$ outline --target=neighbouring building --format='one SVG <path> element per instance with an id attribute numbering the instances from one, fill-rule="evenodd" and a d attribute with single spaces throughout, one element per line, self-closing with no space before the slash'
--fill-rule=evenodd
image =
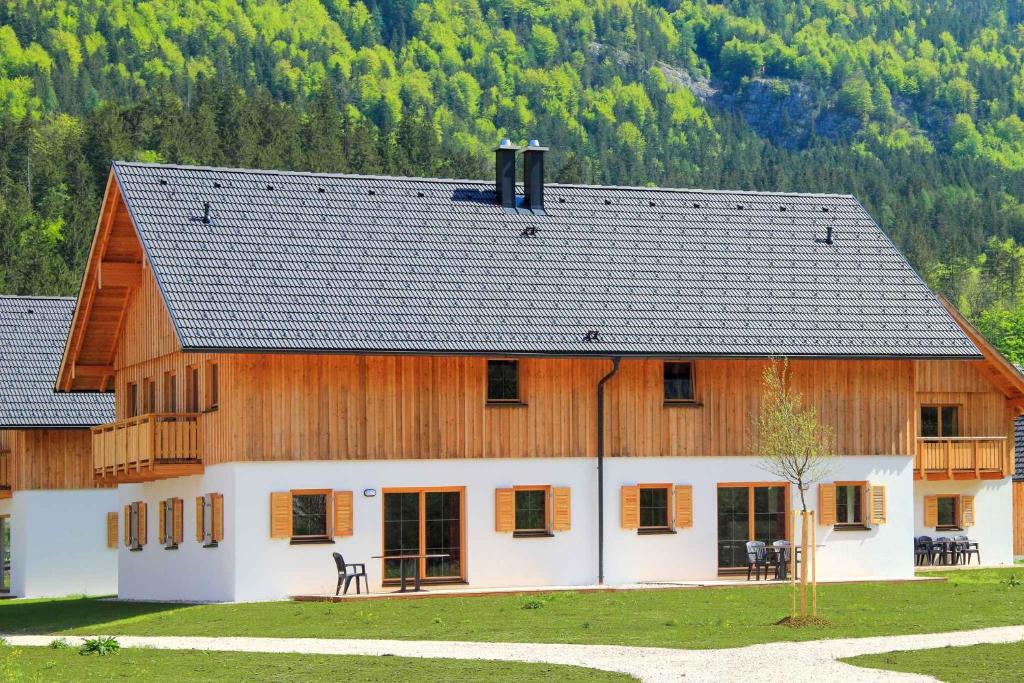
<path id="1" fill-rule="evenodd" d="M 112 397 L 98 393 L 56 394 L 53 388 L 75 306 L 75 299 L 59 298 L 0 296 L 0 547 L 0 591 L 19 597 L 51 597 L 72 594 L 112 595 L 117 591 L 116 526 L 116 490 L 99 483 L 93 475 L 91 427 L 114 419 Z"/>
<path id="2" fill-rule="evenodd" d="M 787 538 L 798 494 L 760 467 L 756 422 L 763 369 L 772 359 L 787 357 L 792 381 L 837 436 L 837 468 L 807 499 L 818 514 L 819 578 L 911 577 L 913 536 L 966 533 L 979 542 L 985 564 L 1012 563 L 1011 494 L 1013 420 L 1024 402 L 1024 378 L 931 292 L 860 204 L 849 196 L 544 184 L 542 147 L 523 150 L 525 184 L 516 183 L 517 149 L 505 144 L 496 151 L 496 183 L 114 163 L 56 388 L 62 392 L 114 393 L 117 419 L 93 431 L 95 481 L 117 484 L 122 533 L 118 594 L 127 599 L 257 600 L 335 591 L 334 551 L 368 566 L 372 588 L 395 585 L 403 565 L 380 555 L 438 555 L 411 561 L 428 582 L 484 587 L 619 584 L 713 578 L 746 565 L 745 542 Z"/>

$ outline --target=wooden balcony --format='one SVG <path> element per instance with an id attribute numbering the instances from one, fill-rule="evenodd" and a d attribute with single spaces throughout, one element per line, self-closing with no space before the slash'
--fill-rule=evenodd
<path id="1" fill-rule="evenodd" d="M 108 483 L 115 482 L 119 483 L 140 482 L 199 474 L 203 472 L 201 437 L 197 413 L 153 413 L 98 426 L 92 429 L 94 475 L 97 480 Z"/>
<path id="2" fill-rule="evenodd" d="M 10 498 L 12 495 L 12 490 L 11 483 L 12 479 L 10 451 L 0 451 L 0 499 Z"/>
<path id="3" fill-rule="evenodd" d="M 917 442 L 917 449 L 914 475 L 916 479 L 1000 479 L 1013 473 L 1013 456 L 1006 437 L 918 437 Z"/>

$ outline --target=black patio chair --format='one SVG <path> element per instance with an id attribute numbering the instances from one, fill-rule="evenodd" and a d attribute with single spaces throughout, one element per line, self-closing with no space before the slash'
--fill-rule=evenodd
<path id="1" fill-rule="evenodd" d="M 938 564 L 944 565 L 948 565 L 952 563 L 954 559 L 955 548 L 950 537 L 937 537 L 932 544 L 932 564 L 936 564 L 936 560 L 939 560 Z"/>
<path id="2" fill-rule="evenodd" d="M 768 565 L 767 552 L 765 548 L 765 543 L 761 541 L 748 541 L 746 546 L 748 565 L 747 579 L 749 582 L 752 570 L 756 570 L 756 580 L 760 580 L 762 568 L 764 571 L 766 580 L 768 575 Z"/>
<path id="3" fill-rule="evenodd" d="M 928 536 L 915 537 L 914 549 L 915 563 L 918 566 L 924 565 L 927 561 L 928 565 L 932 563 L 932 539 Z"/>
<path id="4" fill-rule="evenodd" d="M 338 582 L 336 592 L 336 596 L 340 593 L 346 594 L 353 579 L 355 579 L 357 594 L 360 594 L 360 577 L 363 581 L 368 594 L 369 593 L 367 572 L 366 574 L 365 564 L 361 563 L 351 564 L 345 563 L 343 556 L 335 551 L 333 557 L 337 567 L 338 575 Z"/>
<path id="5" fill-rule="evenodd" d="M 959 535 L 955 537 L 955 553 L 962 564 L 970 564 L 970 558 L 972 555 L 977 557 L 979 566 L 981 564 L 980 559 L 980 551 L 978 542 L 969 540 L 968 536 L 964 535 Z"/>
<path id="6" fill-rule="evenodd" d="M 776 540 L 771 545 L 777 550 L 768 558 L 775 570 L 775 579 L 781 579 L 785 578 L 786 571 L 791 559 L 792 545 L 790 541 L 786 540 Z"/>

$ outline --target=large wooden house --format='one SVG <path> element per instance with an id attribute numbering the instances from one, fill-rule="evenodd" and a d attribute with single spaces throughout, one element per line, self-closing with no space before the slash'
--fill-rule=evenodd
<path id="1" fill-rule="evenodd" d="M 57 385 L 60 392 L 113 392 L 117 419 L 92 430 L 94 480 L 117 486 L 122 523 L 118 594 L 125 598 L 249 600 L 334 591 L 333 551 L 368 565 L 371 586 L 394 585 L 403 568 L 432 582 L 484 587 L 619 584 L 712 578 L 746 565 L 745 542 L 787 538 L 798 492 L 766 473 L 758 456 L 756 421 L 764 364 L 785 356 L 795 385 L 835 433 L 839 456 L 833 476 L 808 494 L 819 515 L 819 577 L 907 577 L 913 573 L 912 536 L 966 533 L 980 542 L 985 563 L 1011 563 L 1012 422 L 1024 402 L 1024 378 L 933 295 L 854 197 L 845 196 L 701 191 L 543 184 L 543 148 L 523 150 L 525 184 L 515 182 L 517 149 L 498 148 L 496 182 L 317 174 L 114 163 Z M 378 559 L 383 555 L 424 555 L 414 560 Z"/>
<path id="2" fill-rule="evenodd" d="M 54 394 L 53 387 L 74 309 L 75 299 L 1 296 L 0 301 L 0 568 L 0 591 L 19 597 L 46 597 L 73 594 L 116 594 L 117 542 L 108 531 L 115 523 L 116 490 L 101 484 L 93 475 L 91 427 L 114 419 L 112 396 L 97 394 Z"/>

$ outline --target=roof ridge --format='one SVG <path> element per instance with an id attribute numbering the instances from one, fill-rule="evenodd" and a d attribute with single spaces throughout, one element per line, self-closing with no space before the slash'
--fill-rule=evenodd
<path id="1" fill-rule="evenodd" d="M 233 167 L 154 163 L 131 161 L 113 161 L 114 166 L 158 169 L 160 168 L 197 171 L 207 171 L 253 175 L 269 175 L 323 178 L 358 179 L 447 184 L 468 184 L 492 186 L 492 181 L 486 179 L 452 178 L 374 174 L 342 173 Z M 855 199 L 854 195 L 841 193 L 786 191 L 774 191 L 710 188 L 594 184 L 546 182 L 545 186 L 549 188 L 554 187 L 622 191 L 642 191 L 713 194 L 779 197 L 819 197 Z"/>
<path id="2" fill-rule="evenodd" d="M 70 296 L 38 295 L 26 295 L 4 294 L 0 294 L 0 299 L 7 300 L 48 300 L 71 301 L 76 301 L 78 297 Z"/>

